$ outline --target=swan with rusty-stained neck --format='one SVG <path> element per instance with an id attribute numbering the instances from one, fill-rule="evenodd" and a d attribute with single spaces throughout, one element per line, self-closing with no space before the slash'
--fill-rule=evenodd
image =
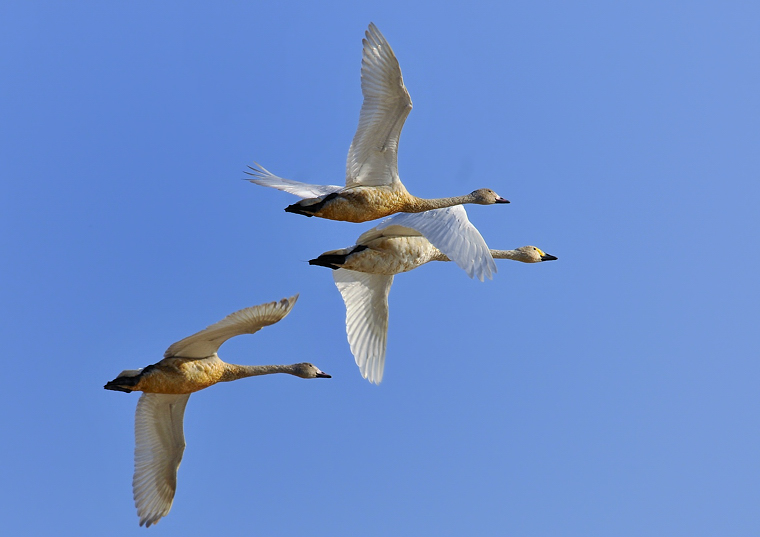
<path id="1" fill-rule="evenodd" d="M 218 348 L 227 340 L 237 335 L 253 333 L 284 318 L 291 310 L 297 299 L 297 295 L 287 299 L 240 310 L 199 332 L 171 345 L 160 362 L 138 370 L 124 370 L 117 378 L 104 385 L 106 389 L 125 392 L 142 391 L 137 407 L 135 421 L 135 469 L 133 479 L 133 494 L 141 526 L 155 524 L 170 511 L 175 493 L 177 472 L 185 447 L 183 427 L 184 412 L 190 394 L 218 383 L 253 376 L 284 373 L 303 378 L 331 378 L 311 363 L 284 365 L 239 365 L 224 363 L 217 355 Z"/>
<path id="2" fill-rule="evenodd" d="M 400 135 L 404 123 L 412 108 L 412 101 L 404 84 L 399 64 L 388 42 L 374 24 L 370 24 L 363 40 L 361 83 L 363 98 L 358 127 L 351 144 L 347 160 L 345 187 L 333 185 L 315 185 L 278 177 L 258 164 L 250 168 L 251 182 L 285 191 L 305 199 L 286 207 L 287 212 L 341 221 L 364 222 L 401 212 L 415 213 L 463 204 L 489 205 L 510 202 L 489 189 L 480 189 L 463 196 L 429 199 L 419 198 L 410 194 L 401 182 L 398 172 L 397 154 Z"/>

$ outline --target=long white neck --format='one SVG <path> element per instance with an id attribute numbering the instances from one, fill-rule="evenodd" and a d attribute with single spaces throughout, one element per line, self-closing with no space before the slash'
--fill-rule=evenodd
<path id="1" fill-rule="evenodd" d="M 225 382 L 247 377 L 281 373 L 285 373 L 298 376 L 295 370 L 295 364 L 291 365 L 243 365 L 229 364 L 225 363 L 225 368 L 220 382 Z"/>

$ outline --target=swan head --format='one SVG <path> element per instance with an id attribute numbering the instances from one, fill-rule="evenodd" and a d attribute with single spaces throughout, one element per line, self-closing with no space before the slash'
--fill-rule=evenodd
<path id="1" fill-rule="evenodd" d="M 509 201 L 501 197 L 492 190 L 484 188 L 473 191 L 469 196 L 473 199 L 472 203 L 486 205 L 501 203 L 510 203 Z"/>
<path id="2" fill-rule="evenodd" d="M 519 255 L 518 260 L 528 263 L 535 263 L 545 261 L 556 260 L 557 257 L 546 253 L 537 247 L 528 245 L 518 248 L 515 250 Z"/>
<path id="3" fill-rule="evenodd" d="M 311 363 L 301 363 L 293 365 L 293 374 L 299 377 L 304 378 L 331 378 L 331 375 L 325 373 Z"/>

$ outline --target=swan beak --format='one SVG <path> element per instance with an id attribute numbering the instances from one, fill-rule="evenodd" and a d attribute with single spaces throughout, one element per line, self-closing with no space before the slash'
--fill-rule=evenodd
<path id="1" fill-rule="evenodd" d="M 555 256 L 548 254 L 544 253 L 541 257 L 541 261 L 547 261 L 556 260 L 559 259 Z"/>
<path id="2" fill-rule="evenodd" d="M 317 375 L 316 373 L 316 378 L 332 378 L 331 375 L 328 374 L 321 371 L 318 371 Z"/>
<path id="3" fill-rule="evenodd" d="M 506 204 L 510 203 L 510 201 L 506 199 L 501 197 L 497 197 L 494 202 L 494 203 L 501 204 Z"/>

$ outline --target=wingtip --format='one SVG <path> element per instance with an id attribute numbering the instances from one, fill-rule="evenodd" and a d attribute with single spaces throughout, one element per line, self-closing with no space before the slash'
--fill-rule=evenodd
<path id="1" fill-rule="evenodd" d="M 387 41 L 376 25 L 372 22 L 370 22 L 367 29 L 365 33 L 366 41 L 372 46 L 379 46 L 383 45 L 387 43 Z"/>
<path id="2" fill-rule="evenodd" d="M 382 373 L 379 377 L 379 378 L 369 372 L 368 372 L 362 376 L 369 382 L 374 385 L 379 386 L 382 381 Z"/>
<path id="3" fill-rule="evenodd" d="M 492 259 L 490 265 L 490 270 L 487 272 L 487 276 L 489 280 L 493 280 L 494 275 L 498 272 L 498 271 L 497 267 L 494 261 Z"/>
<path id="4" fill-rule="evenodd" d="M 486 278 L 492 281 L 494 275 L 497 271 L 495 264 L 491 264 L 484 267 L 474 268 L 467 272 L 470 277 L 474 279 L 476 277 L 480 282 L 484 282 Z"/>

